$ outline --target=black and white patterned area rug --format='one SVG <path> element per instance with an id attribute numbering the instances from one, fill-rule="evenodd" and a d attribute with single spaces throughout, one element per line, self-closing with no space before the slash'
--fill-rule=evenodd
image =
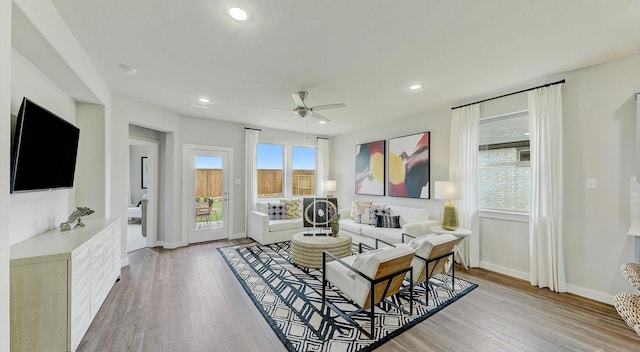
<path id="1" fill-rule="evenodd" d="M 381 309 L 376 307 L 376 325 L 372 339 L 344 320 L 322 303 L 322 271 L 313 269 L 304 270 L 290 262 L 290 242 L 284 242 L 268 245 L 253 243 L 217 248 L 257 307 L 289 351 L 338 351 L 343 352 L 370 351 L 436 313 L 473 290 L 478 285 L 455 277 L 454 291 L 450 291 L 452 281 L 450 276 L 442 274 L 435 278 L 439 286 L 433 286 L 428 299 L 428 306 L 418 302 L 417 297 L 424 303 L 425 291 L 421 288 L 414 289 L 413 315 L 401 313 L 391 305 L 385 304 Z M 345 311 L 354 311 L 358 308 L 332 286 L 326 289 L 328 300 Z M 368 315 L 354 316 L 366 331 L 370 331 Z M 408 310 L 408 300 L 399 299 L 400 303 Z"/>

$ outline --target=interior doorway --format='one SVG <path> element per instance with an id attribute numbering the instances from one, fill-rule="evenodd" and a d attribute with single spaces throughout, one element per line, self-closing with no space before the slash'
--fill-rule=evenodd
<path id="1" fill-rule="evenodd" d="M 232 175 L 231 156 L 232 152 L 231 148 L 188 145 L 184 145 L 184 191 L 183 222 L 186 226 L 187 242 L 192 243 L 229 238 L 232 227 L 233 219 L 230 190 L 230 182 Z"/>
<path id="2" fill-rule="evenodd" d="M 158 188 L 157 184 L 158 178 L 158 142 L 129 138 L 129 195 L 127 213 L 127 253 L 147 247 L 154 247 L 157 237 L 157 210 Z"/>

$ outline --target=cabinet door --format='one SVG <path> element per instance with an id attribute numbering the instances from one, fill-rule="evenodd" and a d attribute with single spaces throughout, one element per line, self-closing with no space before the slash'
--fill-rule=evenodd
<path id="1" fill-rule="evenodd" d="M 68 351 L 68 284 L 67 277 L 68 263 L 66 259 L 27 265 L 12 266 L 10 271 L 11 327 L 10 345 L 13 352 L 28 351 Z"/>
<path id="2" fill-rule="evenodd" d="M 101 305 L 105 283 L 104 276 L 104 245 L 103 243 L 105 232 L 99 234 L 92 239 L 90 244 L 91 250 L 91 318 L 95 317 Z"/>
<path id="3" fill-rule="evenodd" d="M 71 350 L 75 350 L 77 347 L 92 321 L 91 312 L 91 302 L 90 298 L 91 288 L 91 275 L 90 246 L 86 246 L 74 254 L 70 262 L 71 282 L 71 310 L 70 314 L 71 320 Z"/>

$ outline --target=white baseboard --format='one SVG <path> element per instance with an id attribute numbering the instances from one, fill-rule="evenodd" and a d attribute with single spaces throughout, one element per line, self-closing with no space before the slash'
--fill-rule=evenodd
<path id="1" fill-rule="evenodd" d="M 614 300 L 614 296 L 596 291 L 573 285 L 567 284 L 566 286 L 567 292 L 573 294 L 607 304 L 613 305 Z M 528 281 L 531 279 L 529 273 L 520 271 L 486 262 L 482 261 L 480 263 L 480 267 L 488 270 L 509 276 Z"/>
<path id="2" fill-rule="evenodd" d="M 229 239 L 236 239 L 245 238 L 246 236 L 246 234 L 244 233 L 235 233 L 237 234 L 233 234 L 229 236 Z"/>
<path id="3" fill-rule="evenodd" d="M 529 281 L 530 277 L 529 273 L 525 272 L 518 271 L 507 267 L 497 265 L 483 261 L 480 262 L 480 267 L 488 270 L 509 276 L 524 280 Z"/>
<path id="4" fill-rule="evenodd" d="M 166 249 L 173 249 L 186 246 L 188 245 L 188 243 L 182 242 L 175 242 L 169 243 L 165 242 L 161 245 Z"/>
<path id="5" fill-rule="evenodd" d="M 604 303 L 612 305 L 614 304 L 614 296 L 600 292 L 573 285 L 566 284 L 567 292 L 573 294 L 590 299 Z"/>

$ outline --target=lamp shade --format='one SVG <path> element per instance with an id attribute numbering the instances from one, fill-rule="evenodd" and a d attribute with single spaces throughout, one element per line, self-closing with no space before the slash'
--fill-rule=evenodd
<path id="1" fill-rule="evenodd" d="M 325 192 L 325 197 L 329 198 L 333 197 L 333 193 L 332 192 L 336 190 L 337 185 L 335 180 L 324 180 L 323 183 L 323 188 Z"/>
<path id="2" fill-rule="evenodd" d="M 323 187 L 325 192 L 329 192 L 336 191 L 336 189 L 337 185 L 335 180 L 326 180 L 324 181 L 323 182 Z"/>
<path id="3" fill-rule="evenodd" d="M 459 182 L 447 181 L 435 181 L 434 199 L 438 199 L 451 200 L 456 200 L 461 198 L 461 188 Z"/>

